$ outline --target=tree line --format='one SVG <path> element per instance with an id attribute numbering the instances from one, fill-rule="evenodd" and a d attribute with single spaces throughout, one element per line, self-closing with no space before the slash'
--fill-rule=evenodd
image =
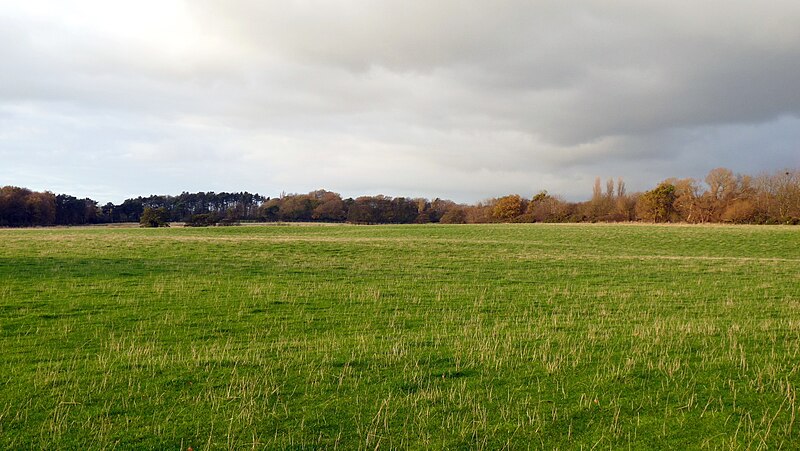
<path id="1" fill-rule="evenodd" d="M 193 218 L 204 215 L 214 218 L 214 222 L 227 218 L 250 220 L 260 220 L 259 207 L 269 198 L 247 192 L 231 193 L 222 193 L 207 192 L 191 193 L 185 192 L 177 196 L 157 195 L 128 199 L 118 205 L 111 203 L 99 206 L 97 202 L 88 198 L 80 199 L 73 196 L 48 192 L 36 192 L 25 188 L 7 186 L 0 188 L 0 227 L 9 227 L 98 224 L 133 222 L 139 222 L 146 209 L 166 212 L 163 219 L 168 222 L 189 222 Z"/>
<path id="2" fill-rule="evenodd" d="M 97 224 L 127 222 L 138 222 L 145 226 L 159 226 L 182 221 L 188 226 L 233 225 L 242 222 L 345 222 L 359 224 L 445 223 L 450 224 L 508 222 L 625 222 L 629 221 L 662 222 L 758 224 L 800 224 L 800 170 L 785 170 L 754 176 L 735 174 L 724 167 L 711 170 L 704 180 L 668 178 L 647 192 L 628 193 L 623 179 L 595 180 L 590 200 L 582 202 L 571 202 L 542 190 L 529 198 L 516 194 L 491 199 L 471 205 L 459 204 L 451 200 L 379 196 L 343 198 L 336 192 L 319 190 L 304 194 L 290 194 L 272 198 L 246 192 L 232 193 L 183 193 L 177 196 L 157 195 L 128 199 L 118 205 L 111 203 L 101 206 L 94 200 L 10 186 L 0 187 L 0 227 Z"/>

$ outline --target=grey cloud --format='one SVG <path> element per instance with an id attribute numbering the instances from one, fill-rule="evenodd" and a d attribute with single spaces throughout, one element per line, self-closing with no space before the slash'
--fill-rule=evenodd
<path id="1" fill-rule="evenodd" d="M 524 120 L 521 126 L 556 139 L 588 140 L 600 135 L 652 130 L 660 127 L 768 119 L 798 109 L 798 88 L 793 73 L 798 68 L 800 35 L 797 30 L 800 8 L 791 2 L 767 2 L 757 6 L 739 2 L 615 2 L 453 2 L 306 2 L 292 5 L 257 2 L 240 2 L 235 6 L 205 1 L 208 15 L 225 18 L 244 46 L 315 66 L 337 66 L 364 73 L 377 65 L 393 72 L 427 74 L 472 93 L 480 99 L 474 107 Z M 586 133 L 571 133 L 563 123 L 579 119 Z M 492 98 L 507 105 L 509 99 L 518 99 L 517 107 L 494 105 Z M 455 100 L 454 107 L 468 107 L 472 99 Z"/>
<path id="2" fill-rule="evenodd" d="M 0 19 L 0 152 L 7 163 L 0 177 L 21 185 L 46 161 L 58 187 L 92 176 L 93 189 L 115 195 L 143 194 L 156 188 L 170 192 L 186 189 L 247 189 L 264 192 L 324 187 L 358 195 L 360 190 L 384 190 L 388 194 L 441 195 L 469 201 L 514 190 L 526 194 L 542 187 L 581 199 L 595 176 L 629 175 L 631 188 L 642 189 L 667 176 L 697 176 L 718 165 L 748 172 L 798 165 L 796 131 L 800 109 L 800 4 L 793 1 L 743 2 L 538 1 L 338 1 L 281 2 L 200 0 L 153 3 L 115 31 L 114 24 L 70 23 L 57 13 L 38 15 L 12 7 Z"/>

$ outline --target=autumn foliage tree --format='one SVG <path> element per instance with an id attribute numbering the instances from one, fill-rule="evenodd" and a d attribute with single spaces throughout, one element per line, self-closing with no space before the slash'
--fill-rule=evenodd
<path id="1" fill-rule="evenodd" d="M 328 191 L 321 190 L 310 193 L 315 201 L 311 216 L 313 220 L 318 221 L 338 222 L 346 220 L 346 208 L 344 202 L 339 194 Z"/>
<path id="2" fill-rule="evenodd" d="M 55 196 L 49 192 L 37 192 L 24 188 L 10 186 L 0 187 L 0 226 L 7 227 L 42 226 L 47 226 L 55 223 L 56 215 L 56 207 Z"/>
<path id="3" fill-rule="evenodd" d="M 499 221 L 511 221 L 524 213 L 525 209 L 525 203 L 520 195 L 514 194 L 515 195 L 510 195 L 499 198 L 495 203 L 492 210 L 492 217 Z"/>

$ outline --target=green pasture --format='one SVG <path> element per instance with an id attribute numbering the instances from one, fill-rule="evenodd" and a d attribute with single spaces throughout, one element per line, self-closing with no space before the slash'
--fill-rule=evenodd
<path id="1" fill-rule="evenodd" d="M 800 228 L 763 226 L 517 225 L 289 226 L 146 229 L 87 228 L 0 230 L 0 449 L 244 449 L 257 448 L 422 449 L 795 448 L 800 442 L 796 389 L 800 384 Z"/>

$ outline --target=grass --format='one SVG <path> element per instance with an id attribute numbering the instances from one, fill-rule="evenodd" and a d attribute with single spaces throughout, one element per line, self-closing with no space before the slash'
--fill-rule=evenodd
<path id="1" fill-rule="evenodd" d="M 800 378 L 800 229 L 785 227 L 690 227 L 634 225 L 439 225 L 435 226 L 247 227 L 199 229 L 64 229 L 0 230 L 0 449 L 78 449 L 415 448 L 793 448 L 800 440 L 796 393 Z"/>

